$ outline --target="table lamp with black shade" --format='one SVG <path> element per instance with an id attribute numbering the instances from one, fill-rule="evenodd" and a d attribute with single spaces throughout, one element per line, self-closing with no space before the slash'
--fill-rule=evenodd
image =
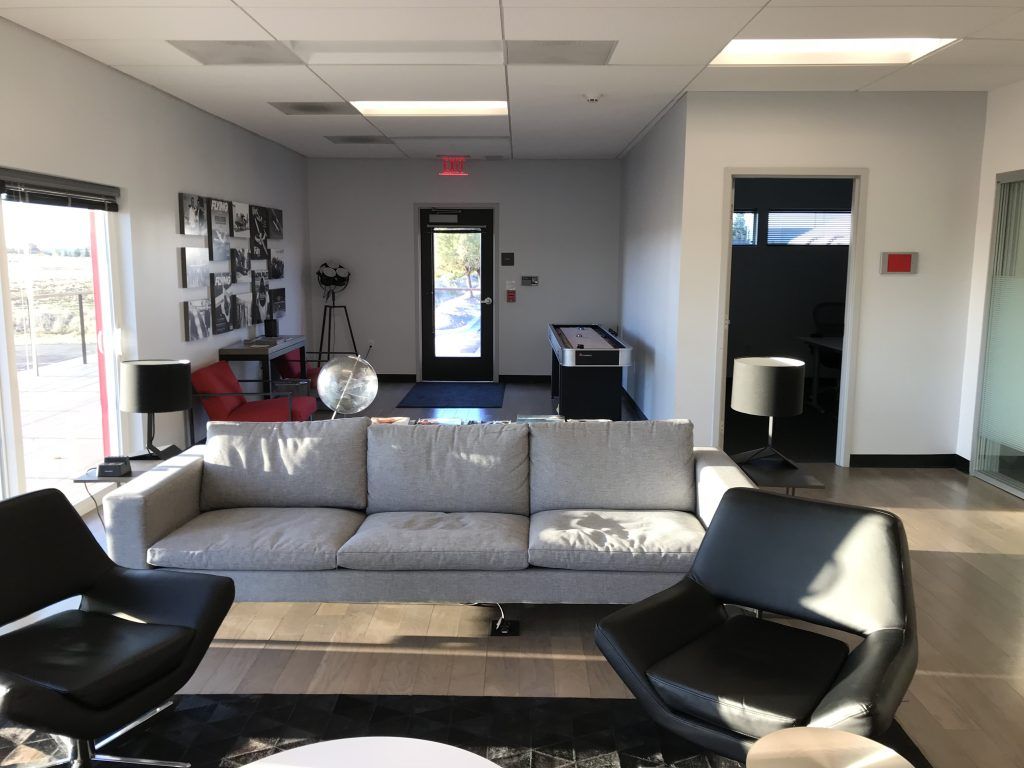
<path id="1" fill-rule="evenodd" d="M 155 414 L 189 410 L 192 404 L 191 365 L 188 360 L 134 360 L 121 362 L 120 408 L 122 412 L 147 414 L 146 447 L 147 453 L 130 458 L 141 460 L 163 460 L 181 453 L 181 449 L 173 445 L 161 449 L 154 446 L 155 432 Z"/>
<path id="2" fill-rule="evenodd" d="M 768 417 L 768 433 L 766 446 L 731 456 L 739 466 L 760 459 L 776 461 L 790 467 L 797 466 L 773 447 L 774 418 L 800 415 L 803 411 L 805 368 L 805 362 L 796 359 L 780 357 L 744 357 L 733 360 L 731 408 L 739 413 Z"/>

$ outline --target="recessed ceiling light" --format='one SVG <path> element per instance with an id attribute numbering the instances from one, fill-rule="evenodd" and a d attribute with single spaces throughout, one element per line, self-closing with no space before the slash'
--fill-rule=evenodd
<path id="1" fill-rule="evenodd" d="M 359 113 L 349 102 L 341 101 L 333 102 L 267 102 L 272 106 L 287 115 L 321 116 L 330 115 L 355 115 Z"/>
<path id="2" fill-rule="evenodd" d="M 351 103 L 362 115 L 370 117 L 427 116 L 503 116 L 507 114 L 507 101 L 424 101 L 402 100 L 400 101 L 352 101 Z"/>
<path id="3" fill-rule="evenodd" d="M 839 38 L 833 39 L 733 39 L 712 62 L 709 66 L 809 66 L 907 64 L 938 49 L 958 41 L 954 38 Z"/>
<path id="4" fill-rule="evenodd" d="M 169 40 L 169 44 L 204 65 L 259 65 L 302 64 L 302 60 L 281 41 L 255 41 Z"/>

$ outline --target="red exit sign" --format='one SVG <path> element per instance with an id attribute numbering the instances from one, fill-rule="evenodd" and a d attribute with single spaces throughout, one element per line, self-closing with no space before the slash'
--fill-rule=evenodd
<path id="1" fill-rule="evenodd" d="M 438 175 L 441 176 L 467 176 L 469 175 L 465 168 L 465 156 L 441 156 L 442 168 Z"/>

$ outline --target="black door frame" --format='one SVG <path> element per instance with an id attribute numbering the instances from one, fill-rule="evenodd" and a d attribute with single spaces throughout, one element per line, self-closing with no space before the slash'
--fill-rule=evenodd
<path id="1" fill-rule="evenodd" d="M 495 264 L 494 235 L 495 207 L 455 208 L 422 207 L 418 210 L 420 318 L 420 381 L 493 381 L 495 372 L 494 295 Z M 438 358 L 434 356 L 433 319 L 434 296 L 433 275 L 433 231 L 445 228 L 479 230 L 482 236 L 481 247 L 480 295 L 481 305 L 481 354 L 479 358 Z"/>

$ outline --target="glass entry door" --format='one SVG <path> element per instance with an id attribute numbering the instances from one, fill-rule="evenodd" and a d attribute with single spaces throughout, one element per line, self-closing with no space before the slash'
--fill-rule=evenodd
<path id="1" fill-rule="evenodd" d="M 445 210 L 424 209 L 420 215 L 421 257 L 421 308 L 422 380 L 491 381 L 493 377 L 493 212 L 489 209 Z"/>
<path id="2" fill-rule="evenodd" d="M 978 418 L 971 469 L 979 476 L 1024 498 L 1024 209 L 1024 172 L 998 176 L 985 343 L 983 355 Z"/>

